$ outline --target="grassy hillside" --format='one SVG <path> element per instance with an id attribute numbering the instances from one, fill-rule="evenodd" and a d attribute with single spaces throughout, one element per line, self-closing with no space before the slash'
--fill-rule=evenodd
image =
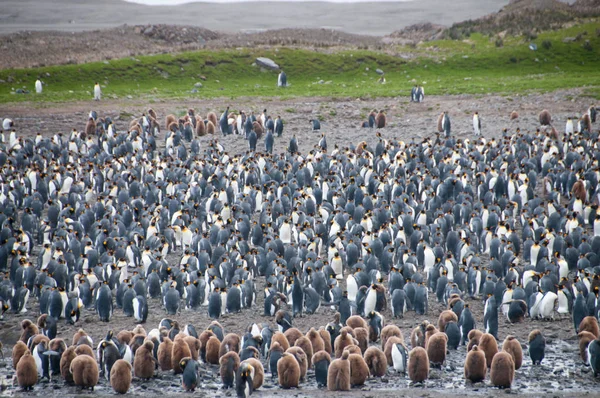
<path id="1" fill-rule="evenodd" d="M 413 47 L 391 47 L 384 52 L 348 50 L 327 53 L 285 48 L 264 50 L 250 49 L 207 51 L 139 57 L 86 64 L 0 71 L 0 103 L 23 101 L 66 101 L 91 99 L 94 81 L 102 83 L 105 98 L 123 98 L 129 96 L 151 101 L 156 98 L 202 98 L 254 96 L 282 96 L 372 97 L 406 95 L 415 82 L 424 85 L 426 94 L 451 94 L 522 93 L 530 90 L 549 91 L 557 89 L 589 86 L 588 91 L 593 96 L 598 96 L 600 80 L 600 21 L 592 20 L 569 28 L 540 34 L 534 39 L 523 37 L 505 37 L 502 41 L 479 34 L 473 34 L 466 40 L 443 40 L 423 43 Z M 276 86 L 277 72 L 264 70 L 252 64 L 257 56 L 270 57 L 286 71 L 291 87 L 279 90 Z M 46 84 L 43 95 L 35 95 L 32 85 L 39 76 Z M 386 84 L 378 83 L 377 67 L 385 72 Z M 30 94 L 15 94 L 16 90 L 25 87 Z M 413 54 L 409 61 L 394 54 Z M 192 93 L 196 82 L 203 83 L 196 93 Z M 536 43 L 538 51 L 529 50 L 529 43 Z"/>

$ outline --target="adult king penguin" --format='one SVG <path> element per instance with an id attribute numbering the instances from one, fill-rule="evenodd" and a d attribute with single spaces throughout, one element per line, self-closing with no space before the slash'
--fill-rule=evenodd
<path id="1" fill-rule="evenodd" d="M 287 87 L 287 76 L 284 71 L 281 71 L 278 76 L 278 87 Z"/>
<path id="2" fill-rule="evenodd" d="M 101 98 L 101 88 L 99 83 L 97 82 L 96 81 L 94 88 L 94 100 L 99 101 Z"/>
<path id="3" fill-rule="evenodd" d="M 481 120 L 478 114 L 478 112 L 475 112 L 473 116 L 473 124 L 474 132 L 476 136 L 480 136 L 481 134 Z"/>

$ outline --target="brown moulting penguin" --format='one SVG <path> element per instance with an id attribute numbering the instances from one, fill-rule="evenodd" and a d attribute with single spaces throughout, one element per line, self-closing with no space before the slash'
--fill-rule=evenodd
<path id="1" fill-rule="evenodd" d="M 439 332 L 439 330 L 432 324 L 428 324 L 425 331 L 425 348 L 427 348 L 428 340 L 435 334 Z"/>
<path id="2" fill-rule="evenodd" d="M 165 121 L 165 130 L 168 130 L 170 125 L 177 122 L 177 119 L 175 115 L 171 114 L 170 114 L 166 116 Z"/>
<path id="3" fill-rule="evenodd" d="M 353 331 L 358 347 L 360 348 L 361 354 L 365 352 L 368 347 L 369 343 L 369 332 L 364 328 L 355 328 Z"/>
<path id="4" fill-rule="evenodd" d="M 77 356 L 76 351 L 76 346 L 72 346 L 68 347 L 61 357 L 60 362 L 60 370 L 61 376 L 67 384 L 71 384 L 73 381 L 73 376 L 70 370 L 70 366 L 73 359 Z"/>
<path id="5" fill-rule="evenodd" d="M 72 372 L 74 384 L 84 389 L 88 388 L 93 391 L 99 380 L 99 373 L 98 366 L 95 359 L 87 355 L 79 355 L 71 361 L 70 372 Z"/>
<path id="6" fill-rule="evenodd" d="M 523 358 L 523 353 L 522 348 L 520 343 L 515 336 L 508 335 L 505 339 L 502 345 L 502 351 L 509 353 L 513 359 L 515 370 L 517 370 L 521 367 Z"/>
<path id="7" fill-rule="evenodd" d="M 172 340 L 165 336 L 163 340 L 159 345 L 157 353 L 157 358 L 159 366 L 162 371 L 168 371 L 173 369 L 172 363 L 172 359 L 173 344 Z"/>
<path id="8" fill-rule="evenodd" d="M 401 330 L 398 326 L 391 324 L 384 327 L 381 332 L 381 350 L 385 350 L 387 340 L 391 337 L 394 336 L 400 338 L 404 343 L 404 340 L 403 335 Z"/>
<path id="9" fill-rule="evenodd" d="M 209 112 L 207 115 L 207 120 L 211 123 L 212 123 L 215 128 L 218 124 L 217 115 L 215 112 Z M 213 133 L 214 135 L 214 132 Z"/>
<path id="10" fill-rule="evenodd" d="M 299 366 L 300 372 L 300 381 L 304 381 L 307 373 L 308 365 L 306 353 L 299 347 L 294 346 L 289 348 L 286 352 L 294 356 Z"/>
<path id="11" fill-rule="evenodd" d="M 424 381 L 428 378 L 429 370 L 429 359 L 427 355 L 427 352 L 424 348 L 417 346 L 410 351 L 408 361 L 408 375 L 410 379 L 413 383 L 419 383 Z"/>
<path id="12" fill-rule="evenodd" d="M 288 328 L 284 333 L 284 335 L 289 343 L 290 346 L 293 346 L 295 344 L 296 340 L 303 336 L 299 329 L 295 328 Z"/>
<path id="13" fill-rule="evenodd" d="M 446 334 L 441 332 L 437 332 L 429 338 L 428 343 L 427 341 L 426 349 L 430 362 L 433 367 L 440 368 L 444 365 L 446 359 L 447 345 L 447 341 L 448 339 Z"/>
<path id="14" fill-rule="evenodd" d="M 588 348 L 589 344 L 597 338 L 592 333 L 585 331 L 578 333 L 579 345 L 579 349 L 580 357 L 584 364 L 588 364 L 589 360 L 588 355 Z"/>
<path id="15" fill-rule="evenodd" d="M 487 370 L 487 364 L 485 355 L 475 344 L 467 354 L 465 361 L 464 370 L 464 374 L 465 378 L 473 383 L 482 382 L 485 378 Z"/>
<path id="16" fill-rule="evenodd" d="M 371 346 L 365 351 L 364 356 L 365 361 L 369 369 L 370 374 L 375 377 L 381 377 L 385 376 L 388 367 L 388 363 L 385 355 L 383 351 L 377 347 Z"/>
<path id="17" fill-rule="evenodd" d="M 192 359 L 197 361 L 199 358 L 200 345 L 200 341 L 199 339 L 192 336 L 185 336 L 184 339 L 190 350 Z"/>
<path id="18" fill-rule="evenodd" d="M 253 392 L 263 386 L 264 380 L 264 368 L 262 364 L 258 359 L 254 358 L 250 358 L 241 362 L 241 364 L 248 364 L 252 366 L 252 370 Z"/>
<path id="19" fill-rule="evenodd" d="M 519 115 L 517 111 L 512 111 L 510 115 L 510 120 L 513 120 L 518 119 Z"/>
<path id="20" fill-rule="evenodd" d="M 217 337 L 211 336 L 207 342 L 206 349 L 206 363 L 215 365 L 219 364 L 220 354 L 219 356 L 220 351 L 221 343 Z"/>
<path id="21" fill-rule="evenodd" d="M 331 362 L 331 358 L 330 354 L 323 350 L 314 353 L 311 361 L 312 361 L 315 373 L 315 378 L 317 382 L 317 387 L 322 387 L 327 386 L 327 382 L 328 370 Z"/>
<path id="22" fill-rule="evenodd" d="M 179 337 L 179 334 L 173 342 L 171 357 L 171 361 L 172 367 L 174 374 L 179 374 L 183 372 L 183 369 L 179 365 L 182 359 L 187 357 L 191 357 L 191 352 L 188 345 L 183 337 Z"/>
<path id="23" fill-rule="evenodd" d="M 90 346 L 91 347 L 93 345 L 91 337 L 82 329 L 79 329 L 73 336 L 72 341 L 72 345 L 76 346 L 77 345 L 85 344 Z"/>
<path id="24" fill-rule="evenodd" d="M 588 316 L 584 318 L 583 318 L 579 325 L 578 330 L 579 333 L 584 332 L 588 332 L 592 334 L 597 338 L 600 334 L 600 330 L 599 328 L 597 319 L 593 316 Z"/>
<path id="25" fill-rule="evenodd" d="M 277 367 L 278 381 L 281 388 L 285 389 L 296 388 L 299 386 L 300 378 L 300 367 L 294 355 L 290 353 L 284 352 L 281 357 L 277 363 Z"/>
<path id="26" fill-rule="evenodd" d="M 413 329 L 411 332 L 410 340 L 412 348 L 421 347 L 425 348 L 425 337 L 426 329 L 429 324 L 428 320 L 423 322 Z"/>
<path id="27" fill-rule="evenodd" d="M 306 356 L 307 368 L 312 368 L 312 362 L 313 350 L 312 345 L 310 341 L 307 337 L 303 336 L 299 338 L 295 342 L 294 346 L 298 347 L 302 349 Z"/>
<path id="28" fill-rule="evenodd" d="M 131 364 L 127 361 L 122 359 L 118 359 L 114 364 L 111 370 L 110 376 L 110 380 L 111 386 L 116 393 L 121 394 L 126 394 L 131 386 L 132 376 L 131 372 L 132 370 Z"/>
<path id="29" fill-rule="evenodd" d="M 77 356 L 79 356 L 83 355 L 88 356 L 92 358 L 95 358 L 94 352 L 91 347 L 90 347 L 86 345 L 80 345 L 75 348 L 75 352 Z"/>
<path id="30" fill-rule="evenodd" d="M 545 352 L 546 342 L 545 338 L 539 329 L 535 329 L 530 333 L 528 337 L 529 345 L 529 355 L 534 365 L 540 365 L 545 356 Z"/>
<path id="31" fill-rule="evenodd" d="M 348 359 L 350 363 L 350 378 L 352 386 L 362 386 L 365 382 L 369 376 L 369 368 L 361 354 L 349 354 Z"/>
<path id="32" fill-rule="evenodd" d="M 375 124 L 377 129 L 384 128 L 386 125 L 386 116 L 383 110 L 380 110 L 377 114 L 375 118 Z"/>
<path id="33" fill-rule="evenodd" d="M 491 366 L 492 360 L 494 356 L 498 351 L 498 346 L 495 337 L 488 333 L 484 333 L 479 340 L 478 348 L 484 353 L 486 357 L 486 361 L 488 368 Z"/>
<path id="34" fill-rule="evenodd" d="M 452 311 L 450 310 L 443 310 L 438 319 L 438 328 L 440 332 L 445 332 L 445 328 L 447 323 L 451 322 L 455 322 L 458 323 L 458 318 L 456 314 Z"/>
<path id="35" fill-rule="evenodd" d="M 195 133 L 197 137 L 200 137 L 206 135 L 206 126 L 204 122 L 201 117 L 197 116 L 196 117 L 196 122 Z"/>
<path id="36" fill-rule="evenodd" d="M 341 358 L 333 360 L 330 364 L 328 369 L 327 388 L 330 391 L 350 391 L 351 387 L 351 371 L 349 359 L 348 359 L 350 354 L 344 352 Z"/>
<path id="37" fill-rule="evenodd" d="M 510 388 L 514 378 L 515 366 L 511 355 L 506 352 L 498 352 L 493 358 L 490 369 L 490 380 L 492 385 L 502 388 Z"/>
<path id="38" fill-rule="evenodd" d="M 348 352 L 350 354 L 358 354 L 362 356 L 362 352 L 360 348 L 356 345 L 353 344 L 344 348 L 344 352 Z"/>
<path id="39" fill-rule="evenodd" d="M 207 343 L 210 337 L 216 337 L 212 331 L 206 330 L 200 334 L 200 335 L 198 339 L 200 344 L 199 355 L 200 359 L 204 362 L 206 362 L 206 351 Z"/>
<path id="40" fill-rule="evenodd" d="M 16 366 L 16 376 L 17 382 L 20 387 L 25 390 L 33 390 L 33 386 L 37 385 L 38 377 L 38 372 L 37 368 L 36 361 L 28 350 L 24 352 Z"/>
<path id="41" fill-rule="evenodd" d="M 144 344 L 137 349 L 134 358 L 134 372 L 135 376 L 141 379 L 149 379 L 153 377 L 156 366 L 156 360 L 153 355 L 154 349 L 154 343 L 148 339 Z"/>
<path id="42" fill-rule="evenodd" d="M 214 123 L 213 122 L 209 120 L 206 126 L 206 135 L 214 135 L 215 133 L 216 128 Z"/>
<path id="43" fill-rule="evenodd" d="M 232 333 L 228 333 L 223 339 L 220 346 L 219 353 L 219 357 L 220 357 L 227 353 L 231 351 L 239 353 L 241 345 L 240 346 L 241 340 L 238 334 Z"/>
<path id="44" fill-rule="evenodd" d="M 225 354 L 221 357 L 219 361 L 220 367 L 220 376 L 223 384 L 223 388 L 228 389 L 234 386 L 236 372 L 237 372 L 240 365 L 240 358 L 236 352 L 230 351 Z"/>
<path id="45" fill-rule="evenodd" d="M 368 323 L 362 317 L 357 315 L 353 315 L 346 320 L 346 326 L 350 327 L 350 328 L 354 329 L 358 327 L 364 327 L 362 328 L 368 329 Z"/>
<path id="46" fill-rule="evenodd" d="M 325 351 L 331 355 L 333 352 L 333 346 L 331 334 L 326 328 L 322 327 L 320 327 L 318 331 L 320 336 L 323 340 L 324 348 Z"/>
<path id="47" fill-rule="evenodd" d="M 385 324 L 384 317 L 380 313 L 376 311 L 372 311 L 368 316 L 369 322 L 368 333 L 369 341 L 373 342 L 377 342 L 381 335 L 382 330 Z"/>

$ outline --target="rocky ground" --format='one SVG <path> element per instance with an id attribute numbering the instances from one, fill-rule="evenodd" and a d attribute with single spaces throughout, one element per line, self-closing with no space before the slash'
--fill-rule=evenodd
<path id="1" fill-rule="evenodd" d="M 365 101 L 354 99 L 331 101 L 325 98 L 306 98 L 282 101 L 275 99 L 261 102 L 251 99 L 180 102 L 159 102 L 151 104 L 163 121 L 167 113 L 181 114 L 190 106 L 203 115 L 210 111 L 221 112 L 227 104 L 234 110 L 241 109 L 259 114 L 265 107 L 272 116 L 281 115 L 286 122 L 283 138 L 276 140 L 275 152 L 283 151 L 293 133 L 297 136 L 301 152 L 306 153 L 318 142 L 319 133 L 310 132 L 309 119 L 323 116 L 322 132 L 326 134 L 330 152 L 334 145 L 347 146 L 361 141 L 376 142 L 375 131 L 357 127 L 371 108 L 383 109 L 387 112 L 389 126 L 380 131 L 385 139 L 419 140 L 435 136 L 437 116 L 446 109 L 452 119 L 453 132 L 461 138 L 472 138 L 471 115 L 476 110 L 480 112 L 485 138 L 499 137 L 503 128 L 536 129 L 537 115 L 543 107 L 552 112 L 558 130 L 562 131 L 567 116 L 583 112 L 590 104 L 578 89 L 552 93 L 510 97 L 486 96 L 427 97 L 423 104 L 412 104 L 405 97 Z M 511 325 L 500 315 L 499 336 L 501 341 L 509 334 L 515 335 L 526 349 L 527 335 L 535 328 L 541 329 L 548 342 L 546 358 L 541 366 L 532 367 L 530 359 L 525 359 L 511 390 L 501 391 L 490 387 L 488 383 L 466 384 L 463 377 L 464 346 L 450 353 L 444 370 L 432 370 L 429 380 L 423 385 L 412 386 L 406 377 L 392 373 L 381 379 L 370 379 L 365 386 L 343 396 L 426 396 L 447 395 L 502 396 L 507 393 L 560 396 L 596 396 L 600 383 L 579 360 L 577 343 L 570 318 L 547 322 L 527 320 L 522 324 Z M 73 128 L 83 130 L 88 112 L 93 109 L 101 116 L 112 116 L 119 130 L 125 129 L 133 115 L 138 116 L 150 106 L 138 99 L 60 104 L 14 104 L 3 107 L 2 113 L 15 121 L 20 135 L 33 136 L 39 131 L 46 135 L 61 132 L 67 133 Z M 134 328 L 134 319 L 124 317 L 118 309 L 110 323 L 100 323 L 94 311 L 83 311 L 81 319 L 74 327 L 60 322 L 59 335 L 69 342 L 73 333 L 83 327 L 97 342 L 110 328 L 116 331 Z M 33 298 L 28 305 L 29 312 L 23 315 L 8 314 L 0 324 L 0 339 L 4 344 L 5 359 L 0 362 L 0 375 L 10 383 L 14 374 L 10 360 L 10 351 L 19 334 L 19 322 L 26 318 L 35 319 L 38 315 L 37 303 Z M 257 306 L 237 314 L 227 314 L 219 320 L 227 331 L 240 333 L 252 322 L 267 322 L 274 326 L 274 320 L 263 316 L 263 296 L 259 293 Z M 181 394 L 179 377 L 161 372 L 157 378 L 149 382 L 134 382 L 133 395 Z M 432 297 L 427 316 L 417 316 L 411 312 L 402 319 L 392 319 L 390 311 L 383 311 L 387 322 L 398 324 L 407 340 L 412 329 L 425 319 L 436 323 L 439 313 L 445 308 Z M 295 396 L 318 396 L 323 394 L 317 389 L 313 374 L 309 373 L 307 380 L 299 390 L 281 391 L 268 376 L 264 387 L 255 394 L 259 397 L 290 395 Z M 201 396 L 234 396 L 235 392 L 221 390 L 217 367 L 203 365 Z M 322 307 L 317 314 L 295 319 L 293 325 L 305 333 L 310 327 L 323 325 L 332 320 L 334 310 Z M 61 380 L 37 385 L 33 395 L 59 394 L 73 396 L 81 394 L 75 387 L 64 387 Z M 181 324 L 191 323 L 200 331 L 210 323 L 204 307 L 199 312 L 182 311 L 175 319 Z M 240 136 L 201 138 L 202 145 L 216 138 L 233 154 L 245 151 L 248 145 Z M 158 301 L 152 301 L 146 326 L 147 331 L 156 327 L 165 314 Z M 483 306 L 480 300 L 468 300 L 480 328 L 483 322 Z M 113 395 L 109 384 L 103 379 L 94 394 Z M 509 113 L 516 109 L 521 116 L 515 121 L 509 121 Z M 178 261 L 180 253 L 174 253 L 167 259 L 174 263 Z M 257 287 L 261 293 L 263 281 L 261 277 Z M 17 393 L 11 386 L 9 393 Z"/>

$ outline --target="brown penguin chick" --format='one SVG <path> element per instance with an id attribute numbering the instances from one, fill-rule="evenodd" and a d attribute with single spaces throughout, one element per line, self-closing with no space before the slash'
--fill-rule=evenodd
<path id="1" fill-rule="evenodd" d="M 99 379 L 99 373 L 98 366 L 95 359 L 86 355 L 79 355 L 71 361 L 70 371 L 73 376 L 74 384 L 82 388 L 90 388 L 92 391 L 97 384 Z"/>
<path id="2" fill-rule="evenodd" d="M 136 377 L 143 379 L 149 379 L 153 377 L 156 366 L 156 361 L 154 357 L 153 358 L 154 343 L 148 339 L 143 345 L 138 348 L 135 354 L 134 359 L 134 373 Z"/>
<path id="3" fill-rule="evenodd" d="M 24 354 L 29 351 L 26 344 L 20 340 L 13 346 L 12 353 L 12 361 L 13 369 L 16 369 L 19 361 Z"/>
<path id="4" fill-rule="evenodd" d="M 116 393 L 122 394 L 126 394 L 131 386 L 132 376 L 131 372 L 132 368 L 131 365 L 127 360 L 119 359 L 114 363 L 110 373 L 110 382 L 113 389 Z"/>
<path id="5" fill-rule="evenodd" d="M 179 126 L 177 122 L 172 122 L 174 123 L 170 123 L 167 127 L 167 131 L 169 131 L 173 132 L 178 130 Z"/>
<path id="6" fill-rule="evenodd" d="M 355 151 L 354 151 L 356 155 L 361 155 L 365 149 L 368 145 L 366 141 L 361 141 L 356 147 Z"/>
<path id="7" fill-rule="evenodd" d="M 39 334 L 39 330 L 37 326 L 31 320 L 27 319 L 26 319 L 21 322 L 21 327 L 22 331 L 19 340 L 26 344 L 27 344 L 30 338 L 38 334 Z"/>
<path id="8" fill-rule="evenodd" d="M 452 294 L 448 299 L 448 305 L 447 309 L 450 310 L 452 309 L 457 302 L 462 301 L 462 300 L 459 295 L 455 293 L 456 294 Z"/>
<path id="9" fill-rule="evenodd" d="M 421 324 L 414 328 L 411 332 L 410 340 L 412 348 L 421 347 L 425 348 L 425 333 L 426 329 L 429 324 L 429 322 L 425 320 Z"/>
<path id="10" fill-rule="evenodd" d="M 370 374 L 375 377 L 381 377 L 385 375 L 387 371 L 388 365 L 386 356 L 382 350 L 375 346 L 371 346 L 365 351 L 364 355 L 364 359 L 369 369 Z"/>
<path id="11" fill-rule="evenodd" d="M 278 381 L 281 388 L 287 389 L 295 387 L 296 389 L 299 385 L 300 377 L 300 366 L 297 361 L 294 355 L 285 351 L 280 358 L 277 363 Z"/>
<path id="12" fill-rule="evenodd" d="M 256 135 L 259 140 L 262 136 L 264 132 L 264 129 L 262 125 L 257 121 L 256 121 L 252 123 L 253 129 L 253 130 L 256 134 Z"/>
<path id="13" fill-rule="evenodd" d="M 519 116 L 518 112 L 516 111 L 512 111 L 510 115 L 510 120 L 514 120 L 518 118 Z"/>
<path id="14" fill-rule="evenodd" d="M 284 332 L 284 335 L 287 339 L 289 343 L 290 347 L 294 345 L 297 339 L 298 339 L 304 335 L 296 328 L 291 327 L 293 328 L 290 328 Z"/>
<path id="15" fill-rule="evenodd" d="M 186 336 L 183 338 L 190 350 L 191 354 L 191 358 L 196 361 L 198 361 L 199 357 L 200 343 L 199 339 L 196 338 L 192 336 Z"/>
<path id="16" fill-rule="evenodd" d="M 587 331 L 583 331 L 578 333 L 579 343 L 579 348 L 580 356 L 582 360 L 587 365 L 589 361 L 587 349 L 589 344 L 597 338 L 592 333 Z"/>
<path id="17" fill-rule="evenodd" d="M 28 343 L 28 347 L 29 347 L 31 351 L 33 351 L 37 345 L 43 342 L 46 343 L 46 347 L 47 347 L 50 340 L 48 337 L 42 334 L 37 334 L 33 336 L 32 337 Z"/>
<path id="18" fill-rule="evenodd" d="M 206 363 L 215 365 L 219 364 L 219 360 L 220 356 L 219 354 L 221 343 L 216 336 L 211 336 L 208 341 L 206 347 Z"/>
<path id="19" fill-rule="evenodd" d="M 207 119 L 208 121 L 213 123 L 214 126 L 216 126 L 218 122 L 218 120 L 217 116 L 215 112 L 209 112 L 207 115 Z"/>
<path id="20" fill-rule="evenodd" d="M 467 352 L 471 350 L 473 346 L 478 345 L 479 345 L 479 341 L 484 332 L 481 331 L 476 329 L 472 329 L 468 334 L 467 338 L 468 338 Z"/>
<path id="21" fill-rule="evenodd" d="M 133 355 L 134 355 L 138 348 L 142 346 L 146 340 L 152 341 L 153 343 L 155 342 L 151 339 L 147 339 L 145 335 L 140 334 L 138 335 L 134 335 L 131 340 L 129 344 L 131 350 Z M 160 343 L 156 343 L 154 344 L 158 344 Z"/>
<path id="22" fill-rule="evenodd" d="M 287 353 L 292 354 L 295 358 L 299 366 L 300 372 L 300 381 L 304 381 L 305 379 L 308 368 L 308 359 L 306 353 L 300 347 L 294 346 L 285 351 Z"/>
<path id="23" fill-rule="evenodd" d="M 427 351 L 423 348 L 418 346 L 409 351 L 408 366 L 408 375 L 411 381 L 415 383 L 422 382 L 428 378 L 429 368 L 429 359 L 427 355 Z"/>
<path id="24" fill-rule="evenodd" d="M 206 346 L 208 341 L 210 337 L 216 337 L 213 332 L 209 330 L 204 330 L 200 335 L 198 339 L 199 339 L 200 345 L 200 354 L 199 352 L 200 358 L 204 361 L 206 361 Z"/>
<path id="25" fill-rule="evenodd" d="M 580 200 L 585 204 L 587 196 L 587 194 L 585 186 L 583 181 L 579 180 L 573 184 L 572 191 L 572 193 L 575 198 Z M 582 323 L 585 319 L 589 317 L 587 317 L 582 320 Z"/>
<path id="26" fill-rule="evenodd" d="M 177 119 L 175 115 L 171 114 L 170 114 L 166 116 L 165 121 L 165 129 L 169 130 L 168 129 L 169 127 L 172 123 L 176 123 Z"/>
<path id="27" fill-rule="evenodd" d="M 139 325 L 136 325 L 132 332 L 131 332 L 133 336 L 138 335 L 148 336 L 147 335 L 147 333 L 143 326 Z"/>
<path id="28" fill-rule="evenodd" d="M 151 108 L 147 111 L 148 116 L 149 116 L 156 120 L 157 119 L 158 119 L 156 112 L 156 111 Z"/>
<path id="29" fill-rule="evenodd" d="M 444 364 L 446 358 L 447 346 L 447 341 L 448 339 L 446 334 L 441 332 L 437 332 L 429 338 L 426 348 L 427 354 L 432 366 L 434 367 L 441 368 Z"/>
<path id="30" fill-rule="evenodd" d="M 214 123 L 213 122 L 209 120 L 206 126 L 206 134 L 209 135 L 214 135 L 215 133 L 216 128 Z"/>
<path id="31" fill-rule="evenodd" d="M 34 358 L 28 349 L 21 357 L 16 367 L 16 374 L 18 385 L 22 388 L 26 390 L 33 389 L 33 386 L 37 383 L 38 379 L 38 375 L 37 366 Z"/>
<path id="32" fill-rule="evenodd" d="M 350 377 L 352 386 L 359 386 L 363 385 L 369 376 L 369 368 L 361 354 L 349 354 L 348 359 L 350 363 Z"/>
<path id="33" fill-rule="evenodd" d="M 249 358 L 241 362 L 244 364 L 248 364 L 252 366 L 254 373 L 252 376 L 253 384 L 253 390 L 256 390 L 262 386 L 264 382 L 264 368 L 262 364 L 259 359 L 253 358 Z"/>
<path id="34" fill-rule="evenodd" d="M 195 130 L 196 136 L 204 136 L 206 133 L 206 127 L 204 123 L 204 122 L 200 116 L 196 116 L 196 128 Z"/>
<path id="35" fill-rule="evenodd" d="M 510 388 L 514 377 L 515 368 L 514 363 L 510 354 L 506 352 L 498 352 L 494 357 L 491 364 L 490 373 L 490 380 L 492 385 L 502 388 Z"/>
<path id="36" fill-rule="evenodd" d="M 220 368 L 219 372 L 224 388 L 230 388 L 234 386 L 235 382 L 235 376 L 238 369 L 240 365 L 240 359 L 237 353 L 232 351 L 229 351 L 219 358 L 219 362 Z"/>
<path id="37" fill-rule="evenodd" d="M 439 332 L 439 330 L 432 324 L 428 324 L 425 331 L 424 340 L 424 344 L 425 342 L 424 348 L 427 348 L 427 346 L 429 338 L 435 334 Z"/>
<path id="38" fill-rule="evenodd" d="M 384 352 L 387 362 L 388 366 L 393 366 L 392 350 L 395 344 L 400 344 L 405 345 L 403 339 L 400 338 L 396 336 L 392 336 L 387 339 L 386 344 L 384 348 Z"/>
<path id="39" fill-rule="evenodd" d="M 286 336 L 282 333 L 278 331 L 277 331 L 273 333 L 271 343 L 272 344 L 275 342 L 279 343 L 279 344 L 284 351 L 288 349 L 290 346 L 290 344 Z"/>
<path id="40" fill-rule="evenodd" d="M 368 329 L 368 323 L 361 317 L 357 315 L 354 315 L 349 317 L 346 321 L 346 326 L 350 327 L 350 328 L 354 329 L 358 327 L 364 327 L 362 328 Z"/>
<path id="41" fill-rule="evenodd" d="M 523 354 L 522 347 L 520 343 L 515 336 L 508 335 L 505 339 L 502 345 L 502 351 L 506 352 L 510 354 L 514 362 L 515 370 L 517 370 L 521 367 L 523 358 Z"/>
<path id="42" fill-rule="evenodd" d="M 584 318 L 583 318 L 579 325 L 578 330 L 578 332 L 588 332 L 592 333 L 597 338 L 600 334 L 600 332 L 597 319 L 593 316 L 588 316 Z"/>
<path id="43" fill-rule="evenodd" d="M 352 337 L 348 334 L 346 330 L 342 329 L 339 336 L 336 337 L 334 344 L 335 356 L 336 358 L 340 358 L 345 347 L 353 344 L 353 342 Z"/>
<path id="44" fill-rule="evenodd" d="M 552 119 L 550 112 L 547 110 L 545 109 L 541 111 L 539 115 L 539 121 L 540 125 L 545 126 L 551 125 Z"/>
<path id="45" fill-rule="evenodd" d="M 93 352 L 92 348 L 87 345 L 83 344 L 85 345 L 80 345 L 75 348 L 75 352 L 77 356 L 88 356 L 92 358 L 95 358 L 94 352 Z"/>
<path id="46" fill-rule="evenodd" d="M 96 131 L 96 123 L 93 118 L 90 117 L 87 122 L 85 128 L 85 133 L 87 137 L 91 137 L 95 135 Z"/>
<path id="47" fill-rule="evenodd" d="M 119 343 L 129 345 L 134 335 L 131 331 L 123 330 L 118 333 L 116 337 L 119 342 Z"/>
<path id="48" fill-rule="evenodd" d="M 325 349 L 324 342 L 324 341 L 320 334 L 315 328 L 311 328 L 307 333 L 306 336 L 309 340 L 312 346 L 312 350 L 314 354 L 315 353 Z"/>
<path id="49" fill-rule="evenodd" d="M 328 369 L 327 388 L 330 391 L 350 391 L 351 385 L 351 373 L 349 358 L 350 353 L 344 352 L 341 358 L 333 360 L 330 364 Z"/>
<path id="50" fill-rule="evenodd" d="M 354 329 L 354 336 L 357 341 L 358 344 L 357 344 L 361 351 L 361 356 L 365 352 L 369 345 L 369 331 L 364 328 L 360 327 Z"/>
<path id="51" fill-rule="evenodd" d="M 345 326 L 340 329 L 340 334 L 342 330 L 344 330 L 348 333 L 347 334 L 353 337 L 355 336 L 354 331 L 354 329 L 348 326 Z"/>
<path id="52" fill-rule="evenodd" d="M 440 332 L 445 332 L 445 326 L 450 322 L 454 322 L 458 323 L 458 318 L 456 314 L 452 311 L 450 310 L 443 310 L 438 319 L 438 328 Z"/>
<path id="53" fill-rule="evenodd" d="M 219 351 L 219 357 L 223 356 L 226 353 L 231 351 L 239 353 L 241 344 L 240 343 L 240 338 L 237 334 L 233 333 L 228 333 L 230 334 L 225 335 L 221 343 Z"/>
<path id="54" fill-rule="evenodd" d="M 332 351 L 333 353 L 333 348 L 331 342 L 331 334 L 324 327 L 320 327 L 319 331 L 318 331 L 320 335 L 323 340 L 324 346 L 324 351 L 331 355 Z"/>
<path id="55" fill-rule="evenodd" d="M 72 340 L 72 344 L 73 346 L 80 345 L 82 342 L 82 340 L 84 341 L 89 339 L 83 339 L 85 337 L 89 337 L 89 336 L 83 329 L 79 329 L 73 336 Z"/>
<path id="56" fill-rule="evenodd" d="M 60 362 L 60 370 L 62 378 L 64 379 L 66 383 L 73 383 L 73 376 L 70 370 L 70 366 L 73 359 L 77 356 L 76 351 L 76 346 L 69 346 L 66 351 L 62 354 Z"/>
<path id="57" fill-rule="evenodd" d="M 187 357 L 191 357 L 191 354 L 189 346 L 183 338 L 176 338 L 173 342 L 171 357 L 171 362 L 174 374 L 179 374 L 183 372 L 180 363 L 182 359 Z"/>
<path id="58" fill-rule="evenodd" d="M 305 336 L 301 336 L 303 337 L 298 338 L 295 343 L 294 346 L 302 349 L 306 356 L 307 369 L 308 368 L 312 368 L 312 357 L 314 352 L 310 340 Z"/>
<path id="59" fill-rule="evenodd" d="M 484 353 L 486 357 L 486 361 L 488 368 L 491 366 L 492 360 L 494 356 L 498 351 L 498 347 L 497 342 L 494 336 L 485 332 L 481 337 L 478 345 L 480 350 Z"/>
<path id="60" fill-rule="evenodd" d="M 391 324 L 384 327 L 381 332 L 381 344 L 382 350 L 384 350 L 388 339 L 393 336 L 400 338 L 403 342 L 404 340 L 403 335 L 399 327 L 395 325 Z"/>
<path id="61" fill-rule="evenodd" d="M 352 345 L 347 346 L 344 348 L 344 352 L 348 352 L 350 354 L 357 354 L 362 355 L 362 352 L 359 346 L 358 346 L 354 344 Z"/>
<path id="62" fill-rule="evenodd" d="M 159 366 L 162 371 L 167 371 L 172 370 L 172 356 L 173 344 L 172 340 L 167 337 L 164 337 L 158 348 L 157 353 L 157 357 Z"/>
<path id="63" fill-rule="evenodd" d="M 376 127 L 379 128 L 384 128 L 386 124 L 386 116 L 382 109 L 378 113 L 375 118 Z"/>
<path id="64" fill-rule="evenodd" d="M 470 351 L 467 354 L 465 361 L 464 369 L 464 373 L 465 379 L 469 380 L 474 383 L 484 381 L 487 369 L 487 364 L 485 354 L 479 349 L 477 345 L 474 345 Z"/>

